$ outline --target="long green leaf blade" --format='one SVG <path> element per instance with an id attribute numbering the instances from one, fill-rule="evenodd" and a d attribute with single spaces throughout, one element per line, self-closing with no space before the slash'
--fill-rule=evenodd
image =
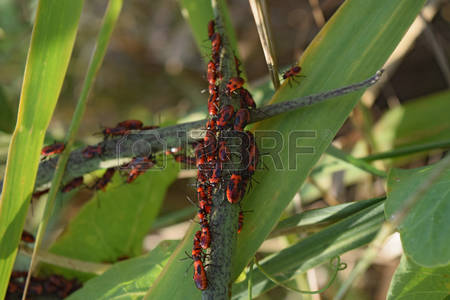
<path id="1" fill-rule="evenodd" d="M 29 202 L 34 186 L 39 160 L 40 150 L 42 146 L 45 133 L 54 110 L 62 85 L 73 47 L 83 4 L 83 0 L 66 1 L 40 0 L 38 7 L 31 42 L 28 54 L 21 94 L 17 123 L 10 145 L 0 206 L 0 299 L 4 296 L 12 267 L 15 257 Z"/>
<path id="2" fill-rule="evenodd" d="M 331 89 L 367 78 L 383 65 L 423 6 L 424 1 L 394 1 L 386 0 L 378 1 L 354 0 L 345 2 L 329 21 L 307 49 L 300 63 L 306 76 L 300 83 L 291 88 L 285 83 L 275 95 L 272 103 Z M 246 225 L 238 239 L 237 252 L 234 258 L 234 277 L 235 279 L 273 228 L 287 204 L 291 201 L 311 169 L 328 146 L 358 100 L 361 92 L 337 98 L 337 99 L 306 108 L 271 119 L 257 126 L 257 130 L 273 130 L 282 137 L 277 141 L 280 152 L 281 167 L 275 170 L 272 162 L 267 157 L 264 161 L 270 170 L 257 172 L 254 177 L 259 183 L 243 200 L 243 210 L 253 210 L 246 221 Z M 312 133 L 313 138 L 295 138 L 295 129 L 300 130 L 299 137 L 305 132 Z M 300 147 L 311 149 L 312 153 L 296 155 Z"/>
<path id="3" fill-rule="evenodd" d="M 81 93 L 79 97 L 75 111 L 65 141 L 66 148 L 60 156 L 58 162 L 52 182 L 50 191 L 47 199 L 43 217 L 39 226 L 30 266 L 30 270 L 29 275 L 33 272 L 36 262 L 35 258 L 38 250 L 40 249 L 44 234 L 51 215 L 54 210 L 54 206 L 57 195 L 59 191 L 63 176 L 69 156 L 85 111 L 89 93 L 94 82 L 95 76 L 100 68 L 110 39 L 116 22 L 119 16 L 122 6 L 122 0 L 110 0 L 106 10 L 98 37 L 96 47 L 89 65 Z M 29 277 L 28 275 L 24 291 L 24 295 L 27 292 Z"/>
<path id="4" fill-rule="evenodd" d="M 99 300 L 120 299 L 142 299 L 148 288 L 159 274 L 177 245 L 179 241 L 163 241 L 149 253 L 143 256 L 117 263 L 102 275 L 87 282 L 80 290 L 69 296 L 68 300 L 76 300 L 95 299 Z"/>

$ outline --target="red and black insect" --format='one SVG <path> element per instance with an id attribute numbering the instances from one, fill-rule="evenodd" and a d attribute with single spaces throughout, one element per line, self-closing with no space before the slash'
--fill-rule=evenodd
<path id="1" fill-rule="evenodd" d="M 195 152 L 196 166 L 199 168 L 203 167 L 206 163 L 206 159 L 207 159 L 205 151 L 204 144 L 199 142 L 195 148 Z"/>
<path id="2" fill-rule="evenodd" d="M 241 90 L 240 88 L 240 104 L 241 108 L 255 109 L 256 107 L 256 103 L 255 103 L 253 98 L 249 91 L 246 89 L 242 88 Z"/>
<path id="3" fill-rule="evenodd" d="M 229 124 L 234 115 L 234 109 L 232 105 L 226 105 L 221 108 L 217 122 L 217 127 L 221 130 L 226 129 L 224 128 L 231 124 Z"/>
<path id="4" fill-rule="evenodd" d="M 239 202 L 241 198 L 242 194 L 242 190 L 243 180 L 241 175 L 236 174 L 232 174 L 229 182 L 227 186 L 227 190 L 226 192 L 228 201 L 233 204 Z"/>
<path id="5" fill-rule="evenodd" d="M 24 230 L 21 235 L 21 240 L 27 243 L 33 243 L 35 242 L 35 238 L 32 234 L 27 231 Z"/>
<path id="6" fill-rule="evenodd" d="M 14 294 L 20 292 L 21 290 L 20 286 L 16 283 L 12 281 L 11 280 L 8 284 L 7 293 L 10 294 Z"/>
<path id="7" fill-rule="evenodd" d="M 62 187 L 62 192 L 65 192 L 63 193 L 69 192 L 78 187 L 82 185 L 83 183 L 83 178 L 82 176 L 74 178 L 74 179 Z"/>
<path id="8" fill-rule="evenodd" d="M 205 200 L 201 199 L 203 200 L 199 200 L 199 205 L 200 209 L 206 212 L 206 214 L 210 214 L 211 210 L 211 203 L 210 205 L 209 201 Z"/>
<path id="9" fill-rule="evenodd" d="M 140 157 L 136 158 L 132 158 L 134 159 L 126 166 L 131 167 L 131 169 L 128 175 L 127 180 L 126 182 L 129 183 L 133 182 L 138 176 L 144 174 L 147 170 L 151 168 L 155 165 L 155 161 L 150 158 L 146 157 Z"/>
<path id="10" fill-rule="evenodd" d="M 80 287 L 80 285 L 74 280 L 68 280 L 63 277 L 59 275 L 52 275 L 48 278 L 48 282 L 49 284 L 45 286 L 48 287 L 53 286 L 53 288 L 56 288 L 57 294 L 60 298 L 65 298 L 74 291 Z"/>
<path id="11" fill-rule="evenodd" d="M 95 189 L 97 190 L 101 190 L 104 192 L 105 192 L 107 184 L 110 182 L 116 170 L 115 168 L 108 168 L 100 179 L 98 179 L 94 186 Z"/>
<path id="12" fill-rule="evenodd" d="M 220 162 L 217 162 L 214 167 L 211 175 L 209 178 L 209 183 L 213 186 L 215 186 L 220 183 L 222 175 L 222 166 Z"/>
<path id="13" fill-rule="evenodd" d="M 253 134 L 249 131 L 244 132 L 247 134 L 248 140 L 248 144 L 247 148 L 248 152 L 248 159 L 247 172 L 249 176 L 253 175 L 259 162 L 259 153 Z"/>
<path id="14" fill-rule="evenodd" d="M 217 150 L 217 140 L 216 136 L 214 132 L 210 130 L 206 130 L 206 133 L 204 139 L 204 148 L 206 156 L 215 154 Z"/>
<path id="15" fill-rule="evenodd" d="M 219 145 L 218 156 L 220 162 L 226 162 L 230 160 L 230 156 L 231 156 L 229 148 L 227 146 L 225 141 L 223 140 L 221 141 L 219 141 Z"/>
<path id="16" fill-rule="evenodd" d="M 218 105 L 213 101 L 209 101 L 208 104 L 208 112 L 210 116 L 214 118 L 215 117 L 217 116 L 218 112 Z"/>
<path id="17" fill-rule="evenodd" d="M 216 21 L 213 20 L 209 21 L 208 26 L 208 38 L 211 40 L 215 32 L 215 22 Z"/>
<path id="18" fill-rule="evenodd" d="M 203 261 L 199 258 L 198 257 L 194 257 L 194 272 L 193 279 L 197 288 L 201 290 L 205 290 L 207 287 L 207 279 L 205 270 L 203 265 Z"/>
<path id="19" fill-rule="evenodd" d="M 213 117 L 217 116 L 219 104 L 219 101 L 217 88 L 210 88 L 210 95 L 208 99 L 208 111 L 209 115 Z"/>
<path id="20" fill-rule="evenodd" d="M 216 81 L 217 73 L 216 67 L 213 61 L 209 61 L 207 68 L 207 79 L 210 86 L 215 86 Z"/>
<path id="21" fill-rule="evenodd" d="M 288 80 L 288 83 L 291 84 L 291 81 L 295 81 L 295 78 L 300 76 L 302 76 L 298 74 L 301 72 L 301 67 L 299 66 L 293 66 L 282 75 L 282 77 L 284 80 Z"/>
<path id="22" fill-rule="evenodd" d="M 62 153 L 65 148 L 65 144 L 63 143 L 57 143 L 55 142 L 54 144 L 43 147 L 41 151 L 41 155 L 45 156 L 43 157 L 45 158 L 49 156 L 54 154 L 58 154 Z"/>
<path id="23" fill-rule="evenodd" d="M 244 223 L 244 211 L 240 210 L 238 220 L 238 231 L 236 232 L 240 233 L 243 227 Z"/>
<path id="24" fill-rule="evenodd" d="M 139 120 L 126 120 L 117 124 L 116 128 L 119 127 L 121 127 L 130 130 L 137 130 L 142 129 L 143 125 L 143 122 Z"/>
<path id="25" fill-rule="evenodd" d="M 103 149 L 101 145 L 96 145 L 98 146 L 87 146 L 82 152 L 83 157 L 87 158 L 91 158 L 95 155 L 101 156 L 103 152 Z"/>
<path id="26" fill-rule="evenodd" d="M 206 218 L 203 218 L 201 222 L 201 231 L 200 244 L 203 249 L 207 249 L 210 247 L 211 239 L 208 220 L 207 222 Z"/>
<path id="27" fill-rule="evenodd" d="M 198 169 L 197 174 L 197 180 L 198 184 L 204 185 L 207 184 L 209 179 L 208 180 L 209 174 L 208 169 Z"/>
<path id="28" fill-rule="evenodd" d="M 199 229 L 194 236 L 194 240 L 193 247 L 191 254 L 191 256 L 187 255 L 194 260 L 194 273 L 193 277 L 196 287 L 201 290 L 205 290 L 207 287 L 207 279 L 205 270 L 203 264 L 205 256 L 202 250 L 201 243 L 202 233 Z"/>
<path id="29" fill-rule="evenodd" d="M 43 285 L 39 282 L 31 282 L 29 286 L 30 293 L 33 295 L 42 295 L 44 291 L 44 289 Z"/>
<path id="30" fill-rule="evenodd" d="M 105 139 L 109 137 L 120 136 L 126 135 L 130 133 L 130 130 L 123 127 L 116 127 L 110 128 L 106 127 L 102 132 L 103 136 L 104 134 Z"/>
<path id="31" fill-rule="evenodd" d="M 198 230 L 194 236 L 194 240 L 193 247 L 191 254 L 191 258 L 197 258 L 201 259 L 203 256 L 203 254 L 202 249 L 200 244 L 201 234 L 201 230 Z"/>
<path id="32" fill-rule="evenodd" d="M 239 77 L 232 77 L 234 78 L 230 78 L 226 86 L 227 93 L 229 93 L 229 94 L 240 88 L 244 85 L 245 81 L 243 78 Z"/>
<path id="33" fill-rule="evenodd" d="M 221 38 L 219 33 L 217 32 L 216 32 L 212 35 L 211 39 L 212 53 L 213 60 L 216 62 L 218 62 L 219 57 L 219 53 L 221 46 Z"/>
<path id="34" fill-rule="evenodd" d="M 206 129 L 213 131 L 215 133 L 217 130 L 217 120 L 213 119 L 211 119 L 207 121 L 206 125 Z"/>
<path id="35" fill-rule="evenodd" d="M 249 110 L 245 108 L 241 108 L 236 112 L 235 117 L 234 125 L 233 129 L 236 131 L 243 131 L 244 127 L 247 125 L 250 120 L 250 114 Z"/>
<path id="36" fill-rule="evenodd" d="M 198 200 L 198 205 L 200 209 L 205 211 L 207 215 L 208 214 L 209 214 L 211 210 L 212 204 L 211 200 L 208 195 L 203 186 L 199 186 L 198 190 L 197 188 Z"/>

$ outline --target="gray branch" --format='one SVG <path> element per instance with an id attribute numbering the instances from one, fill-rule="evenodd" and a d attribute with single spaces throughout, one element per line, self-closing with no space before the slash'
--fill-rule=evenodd
<path id="1" fill-rule="evenodd" d="M 84 158 L 82 154 L 83 147 L 73 151 L 70 155 L 63 181 L 67 182 L 75 178 L 99 169 L 120 165 L 120 160 L 127 159 L 145 154 L 149 151 L 156 153 L 172 147 L 182 147 L 199 140 L 202 136 L 200 130 L 203 130 L 206 119 L 167 127 L 154 130 L 141 131 L 122 137 L 107 140 L 99 143 L 103 147 L 104 151 L 101 157 Z M 273 117 L 277 115 L 295 110 L 299 108 L 312 105 L 339 96 L 353 92 L 372 85 L 378 81 L 382 74 L 382 69 L 373 76 L 364 81 L 331 91 L 298 98 L 293 100 L 265 106 L 261 108 L 251 111 L 251 123 L 261 121 Z M 39 167 L 35 187 L 38 188 L 50 183 L 54 172 L 58 157 L 54 157 L 42 162 Z M 0 187 L 3 187 L 3 181 L 0 181 Z"/>

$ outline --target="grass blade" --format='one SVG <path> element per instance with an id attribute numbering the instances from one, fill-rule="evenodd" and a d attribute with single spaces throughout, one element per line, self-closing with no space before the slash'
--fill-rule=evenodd
<path id="1" fill-rule="evenodd" d="M 55 201 L 63 176 L 70 153 L 73 144 L 85 110 L 88 96 L 96 75 L 100 67 L 115 24 L 120 13 L 122 5 L 122 0 L 111 0 L 106 10 L 101 29 L 99 34 L 95 51 L 89 66 L 83 86 L 71 124 L 65 140 L 66 148 L 59 158 L 55 173 L 47 200 L 42 221 L 39 226 L 30 266 L 24 290 L 23 298 L 25 299 L 30 278 L 36 263 L 36 254 L 39 249 L 49 220 L 54 208 Z"/>
<path id="2" fill-rule="evenodd" d="M 281 235 L 285 235 L 289 233 L 300 231 L 304 232 L 311 227 L 324 227 L 339 221 L 364 209 L 386 199 L 386 197 L 379 197 L 381 198 L 376 198 L 365 200 L 342 204 L 318 209 L 308 210 L 285 219 L 281 221 L 275 228 L 269 237 L 276 237 Z"/>
<path id="3" fill-rule="evenodd" d="M 371 165 L 367 162 L 361 159 L 355 157 L 350 154 L 348 154 L 332 145 L 331 145 L 327 148 L 326 153 L 329 155 L 353 165 L 353 166 L 357 167 L 362 170 L 374 175 L 379 176 L 383 178 L 387 177 L 387 173 L 385 171 L 377 169 L 377 168 Z"/>
<path id="4" fill-rule="evenodd" d="M 40 150 L 43 144 L 44 136 L 54 110 L 62 85 L 73 47 L 83 4 L 83 0 L 67 1 L 61 1 L 41 0 L 38 6 L 23 81 L 16 127 L 11 140 L 0 205 L 0 298 L 4 297 L 12 268 L 34 185 L 39 162 Z"/>
<path id="5" fill-rule="evenodd" d="M 122 0 L 111 0 L 106 10 L 101 29 L 99 34 L 95 51 L 89 66 L 83 86 L 66 139 L 66 148 L 59 158 L 55 173 L 47 200 L 42 221 L 39 226 L 34 249 L 28 274 L 24 290 L 24 297 L 25 297 L 30 277 L 36 264 L 36 254 L 39 249 L 49 220 L 54 208 L 55 201 L 63 176 L 70 153 L 73 144 L 85 110 L 89 92 L 93 84 L 95 76 L 100 67 L 115 24 L 120 13 L 122 5 Z"/>
<path id="6" fill-rule="evenodd" d="M 306 76 L 299 85 L 295 84 L 291 87 L 285 82 L 277 92 L 271 102 L 278 102 L 342 86 L 368 77 L 381 67 L 390 55 L 424 4 L 424 1 L 372 1 L 353 0 L 345 2 L 323 28 L 305 52 L 300 62 Z M 302 109 L 259 123 L 255 130 L 269 130 L 278 136 L 277 145 L 280 150 L 280 167 L 276 168 L 267 155 L 263 160 L 270 170 L 257 172 L 254 177 L 259 183 L 243 200 L 243 210 L 253 210 L 246 221 L 246 225 L 239 236 L 237 248 L 239 252 L 234 255 L 234 278 L 237 277 L 275 225 L 287 205 L 291 201 L 312 168 L 330 143 L 358 100 L 362 92 L 358 92 L 323 103 Z M 313 152 L 297 156 L 298 147 L 306 147 Z M 314 137 L 304 138 L 305 131 Z"/>
<path id="7" fill-rule="evenodd" d="M 149 286 L 159 274 L 177 245 L 179 241 L 163 241 L 150 252 L 146 255 L 120 262 L 116 264 L 100 276 L 89 281 L 79 290 L 73 294 L 69 296 L 68 300 L 76 300 L 95 299 L 99 300 L 120 299 L 142 299 Z"/>

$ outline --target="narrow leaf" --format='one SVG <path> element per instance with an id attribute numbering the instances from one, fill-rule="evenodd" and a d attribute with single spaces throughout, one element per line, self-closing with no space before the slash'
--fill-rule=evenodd
<path id="1" fill-rule="evenodd" d="M 67 300 L 77 300 L 94 299 L 98 300 L 121 299 L 142 299 L 149 287 L 160 273 L 177 245 L 179 241 L 164 241 L 146 255 L 117 263 L 102 275 L 90 280 L 79 290 L 70 296 Z"/>
<path id="2" fill-rule="evenodd" d="M 403 247 L 406 254 L 417 264 L 428 267 L 434 267 L 446 265 L 450 263 L 450 245 L 447 240 L 450 235 L 450 220 L 448 216 L 450 212 L 450 169 L 447 169 L 432 185 L 421 197 L 419 201 L 411 210 L 404 221 L 399 227 Z M 386 203 L 386 216 L 390 217 L 400 209 L 407 198 L 416 192 L 422 181 L 430 175 L 439 164 L 434 165 L 410 170 L 392 169 L 388 178 L 388 195 Z"/>
<path id="3" fill-rule="evenodd" d="M 41 0 L 38 5 L 33 32 L 29 49 L 22 88 L 16 127 L 11 140 L 0 205 L 0 299 L 4 296 L 24 223 L 35 181 L 39 160 L 40 150 L 43 144 L 44 136 L 54 110 L 62 85 L 73 47 L 83 4 L 83 0 L 65 1 Z"/>

